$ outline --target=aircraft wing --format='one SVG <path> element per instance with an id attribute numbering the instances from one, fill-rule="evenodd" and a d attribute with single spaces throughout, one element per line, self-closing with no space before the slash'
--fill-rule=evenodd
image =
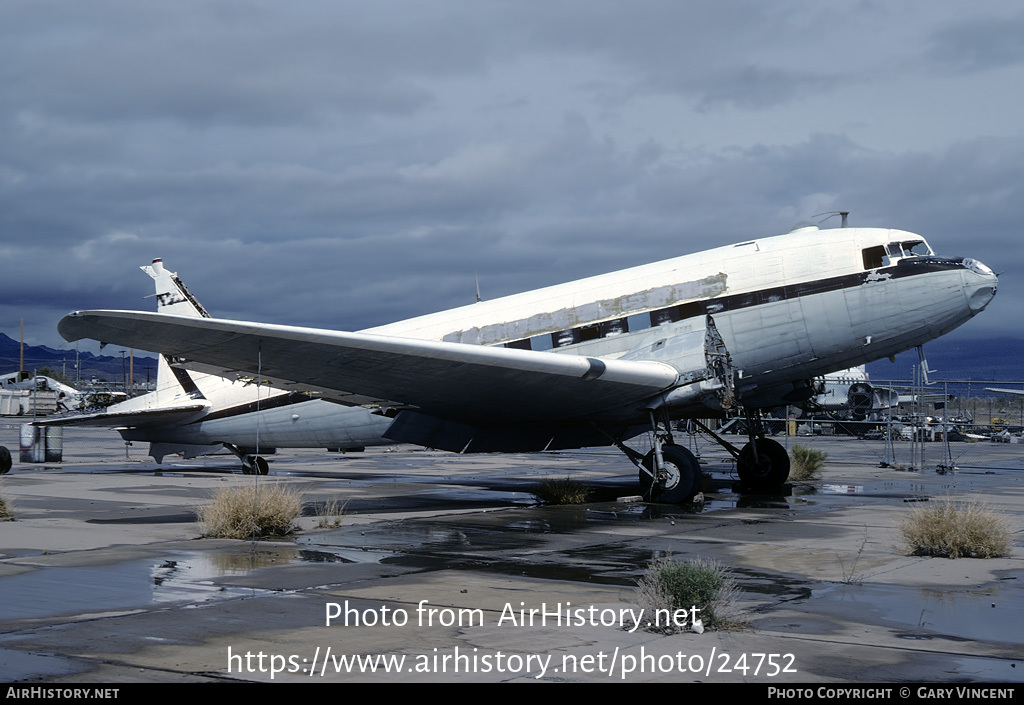
<path id="1" fill-rule="evenodd" d="M 998 393 L 1016 395 L 1024 395 L 1024 390 L 1020 389 L 998 388 L 985 388 L 985 391 L 993 392 Z"/>
<path id="2" fill-rule="evenodd" d="M 105 411 L 54 417 L 33 422 L 36 426 L 78 426 L 112 428 L 131 428 L 183 424 L 196 418 L 209 409 L 209 402 L 180 406 L 117 412 Z"/>
<path id="3" fill-rule="evenodd" d="M 86 338 L 185 358 L 185 366 L 195 363 L 260 377 L 271 382 L 294 382 L 358 397 L 361 404 L 370 398 L 384 404 L 416 409 L 423 413 L 473 424 L 528 423 L 574 419 L 640 408 L 646 400 L 676 385 L 679 376 L 675 367 L 654 361 L 610 360 L 563 354 L 206 318 L 198 318 L 131 311 L 77 311 L 62 318 L 57 329 L 68 342 Z"/>

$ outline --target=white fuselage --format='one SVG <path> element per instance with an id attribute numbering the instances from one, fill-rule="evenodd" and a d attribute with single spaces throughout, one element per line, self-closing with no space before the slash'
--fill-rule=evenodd
<path id="1" fill-rule="evenodd" d="M 873 228 L 818 229 L 812 226 L 781 236 L 759 239 L 402 321 L 362 332 L 452 342 L 520 347 L 596 357 L 648 359 L 670 363 L 683 375 L 701 375 L 707 366 L 704 344 L 708 316 L 712 318 L 739 375 L 736 383 L 739 399 L 755 407 L 776 404 L 794 382 L 890 356 L 944 335 L 982 310 L 996 292 L 996 277 L 987 267 L 971 260 L 946 260 L 934 257 L 922 237 L 905 231 Z"/>

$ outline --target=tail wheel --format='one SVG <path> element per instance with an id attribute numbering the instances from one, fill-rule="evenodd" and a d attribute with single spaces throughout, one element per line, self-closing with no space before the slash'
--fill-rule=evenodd
<path id="1" fill-rule="evenodd" d="M 269 474 L 269 466 L 267 462 L 262 456 L 254 455 L 248 455 L 243 460 L 243 473 L 248 475 L 252 474 L 265 475 Z"/>
<path id="2" fill-rule="evenodd" d="M 661 474 L 655 471 L 655 454 L 653 450 L 644 457 L 643 464 L 646 470 L 639 471 L 639 480 L 643 495 L 653 501 L 669 503 L 678 503 L 692 498 L 700 489 L 702 473 L 698 462 L 693 454 L 685 447 L 673 444 L 665 444 L 662 449 L 664 464 Z M 659 475 L 652 478 L 652 474 Z"/>
<path id="3" fill-rule="evenodd" d="M 785 448 L 774 440 L 766 438 L 758 438 L 743 447 L 737 460 L 737 469 L 741 482 L 755 492 L 771 493 L 779 490 L 788 479 L 790 466 L 790 458 Z M 751 443 L 756 443 L 757 461 L 754 460 L 754 449 Z"/>
<path id="4" fill-rule="evenodd" d="M 0 474 L 5 474 L 12 468 L 12 457 L 8 449 L 4 446 L 0 446 Z"/>

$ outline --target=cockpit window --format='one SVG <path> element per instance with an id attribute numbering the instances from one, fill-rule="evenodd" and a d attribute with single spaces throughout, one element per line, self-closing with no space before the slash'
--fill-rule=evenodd
<path id="1" fill-rule="evenodd" d="M 914 241 L 905 241 L 897 244 L 902 251 L 902 257 L 926 256 L 933 254 L 928 245 L 923 240 L 916 240 Z"/>

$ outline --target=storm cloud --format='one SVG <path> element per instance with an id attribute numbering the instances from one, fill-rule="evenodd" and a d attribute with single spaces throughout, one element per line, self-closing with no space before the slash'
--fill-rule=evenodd
<path id="1" fill-rule="evenodd" d="M 23 317 L 28 342 L 62 346 L 55 324 L 66 311 L 82 308 L 152 308 L 151 281 L 136 268 L 161 256 L 216 316 L 356 330 L 473 301 L 477 287 L 486 299 L 754 237 L 778 234 L 827 211 L 850 210 L 853 225 L 896 227 L 922 233 L 941 254 L 975 256 L 1003 273 L 996 302 L 958 335 L 1023 337 L 1024 255 L 1014 234 L 1024 219 L 1024 137 L 1020 128 L 1024 10 L 1017 2 L 733 2 L 387 2 L 186 2 L 158 4 L 103 0 L 88 3 L 11 2 L 0 25 L 0 251 L 0 329 L 14 337 Z"/>

